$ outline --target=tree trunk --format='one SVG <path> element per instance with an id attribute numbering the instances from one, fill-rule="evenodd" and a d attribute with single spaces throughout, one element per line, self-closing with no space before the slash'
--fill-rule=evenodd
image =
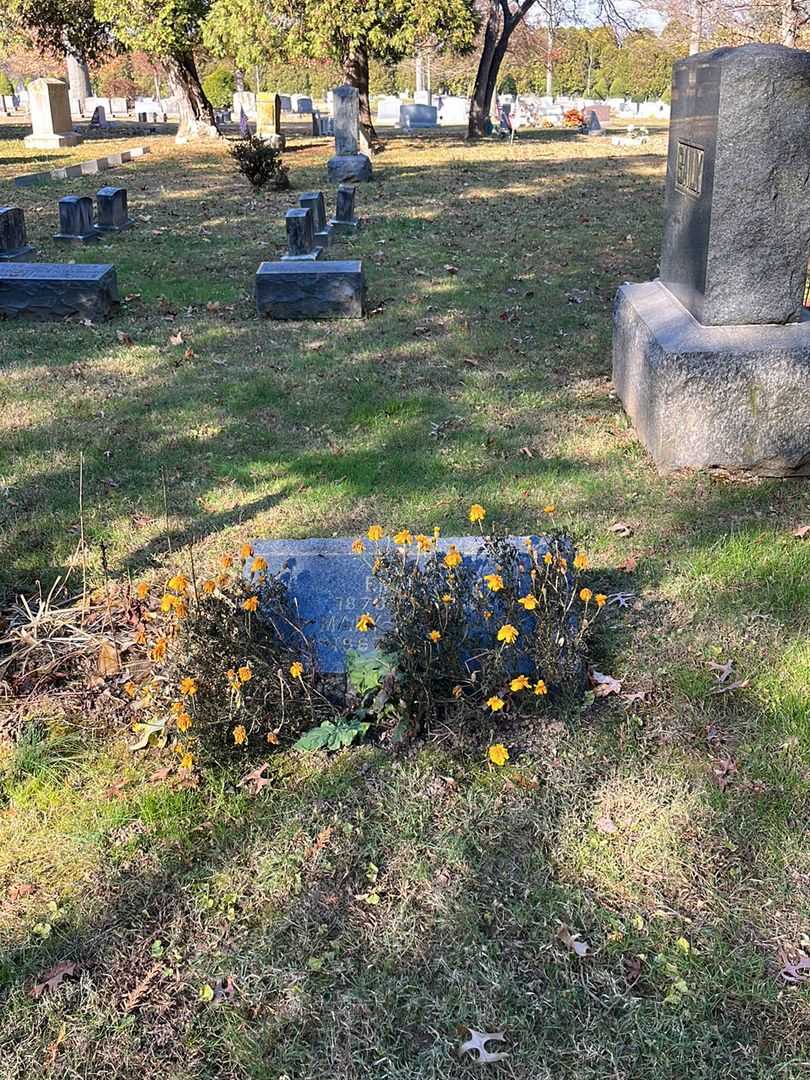
<path id="1" fill-rule="evenodd" d="M 690 30 L 689 47 L 689 55 L 693 55 L 699 53 L 701 49 L 703 30 L 703 11 L 702 0 L 690 0 L 689 9 Z"/>
<path id="2" fill-rule="evenodd" d="M 546 96 L 553 97 L 554 60 L 553 55 L 555 40 L 555 29 L 551 12 L 549 12 L 547 30 L 546 53 Z"/>
<path id="3" fill-rule="evenodd" d="M 520 10 L 508 17 L 501 18 L 501 10 L 497 0 L 491 0 L 483 47 L 472 95 L 471 100 L 467 139 L 471 140 L 483 137 L 486 131 L 486 121 L 490 111 L 501 65 L 507 51 L 511 34 L 523 17 L 524 11 Z"/>
<path id="4" fill-rule="evenodd" d="M 194 58 L 192 52 L 183 52 L 160 58 L 166 72 L 170 93 L 178 103 L 180 120 L 176 139 L 181 142 L 192 138 L 219 135 L 212 107 L 205 94 L 198 75 Z"/>
<path id="5" fill-rule="evenodd" d="M 234 72 L 235 90 L 236 92 L 241 93 L 245 91 L 244 72 L 237 67 Z"/>
<path id="6" fill-rule="evenodd" d="M 349 55 L 344 58 L 343 71 L 346 82 L 358 90 L 359 100 L 359 126 L 369 147 L 373 150 L 379 142 L 373 123 L 369 99 L 369 62 L 367 48 L 363 45 L 358 45 Z"/>
<path id="7" fill-rule="evenodd" d="M 85 113 L 85 104 L 87 97 L 91 96 L 91 88 L 88 68 L 86 63 L 82 58 L 68 53 L 66 57 L 66 63 L 70 97 L 79 101 L 81 113 Z"/>
<path id="8" fill-rule="evenodd" d="M 781 37 L 782 44 L 792 48 L 796 48 L 800 19 L 799 6 L 800 0 L 782 0 Z"/>

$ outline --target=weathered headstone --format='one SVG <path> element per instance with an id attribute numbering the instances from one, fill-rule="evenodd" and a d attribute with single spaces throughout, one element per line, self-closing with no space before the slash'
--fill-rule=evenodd
<path id="1" fill-rule="evenodd" d="M 810 238 L 810 142 L 806 137 L 806 119 L 810 112 L 810 53 L 775 45 L 749 45 L 696 55 L 675 64 L 660 281 L 620 288 L 614 316 L 614 384 L 638 432 L 661 469 L 717 466 L 776 475 L 810 473 L 810 326 L 803 305 Z"/>
<path id="2" fill-rule="evenodd" d="M 313 110 L 313 103 L 311 97 L 304 95 L 292 95 L 291 102 L 292 111 L 298 114 L 310 114 Z"/>
<path id="3" fill-rule="evenodd" d="M 276 149 L 283 150 L 286 145 L 286 140 L 281 128 L 281 114 L 282 110 L 280 94 L 261 92 L 256 94 L 256 134 L 265 139 Z"/>
<path id="4" fill-rule="evenodd" d="M 377 123 L 384 124 L 395 124 L 399 121 L 400 105 L 400 99 L 392 95 L 380 97 L 377 102 Z"/>
<path id="5" fill-rule="evenodd" d="M 308 208 L 299 207 L 288 210 L 285 217 L 287 235 L 288 253 L 282 256 L 282 261 L 317 260 L 321 258 L 323 248 L 315 246 L 312 211 Z"/>
<path id="6" fill-rule="evenodd" d="M 132 222 L 128 215 L 127 190 L 123 188 L 112 186 L 106 186 L 99 189 L 96 194 L 97 216 L 96 229 L 102 232 L 119 232 L 131 228 Z"/>
<path id="7" fill-rule="evenodd" d="M 54 239 L 76 242 L 85 242 L 99 239 L 93 223 L 93 203 L 91 198 L 86 196 L 65 196 L 59 200 L 58 206 L 59 214 L 59 232 L 54 235 Z"/>
<path id="8" fill-rule="evenodd" d="M 352 318 L 362 318 L 365 313 L 366 287 L 362 263 L 354 260 L 340 261 L 265 262 L 260 265 L 256 274 L 255 293 L 258 314 L 269 318 L 287 320 Z"/>
<path id="9" fill-rule="evenodd" d="M 600 137 L 606 134 L 595 111 L 591 109 L 587 111 L 586 118 L 586 135 L 591 136 Z"/>
<path id="10" fill-rule="evenodd" d="M 10 262 L 0 265 L 0 314 L 8 318 L 22 318 L 42 320 L 62 320 L 69 316 L 79 316 L 92 320 L 105 319 L 116 311 L 119 301 L 115 268 L 108 264 L 46 264 Z"/>
<path id="11" fill-rule="evenodd" d="M 0 261 L 6 262 L 23 259 L 34 250 L 27 242 L 24 213 L 20 207 L 0 207 Z"/>
<path id="12" fill-rule="evenodd" d="M 335 234 L 339 235 L 357 232 L 360 223 L 355 216 L 355 201 L 356 189 L 353 185 L 342 184 L 337 188 L 335 216 L 328 222 Z"/>
<path id="13" fill-rule="evenodd" d="M 448 126 L 464 126 L 468 123 L 470 103 L 469 98 L 457 96 L 440 96 L 438 100 L 438 113 L 437 118 L 439 125 Z"/>
<path id="14" fill-rule="evenodd" d="M 291 96 L 287 95 L 280 95 L 280 107 L 282 112 L 286 112 L 288 113 L 292 111 L 292 105 Z"/>
<path id="15" fill-rule="evenodd" d="M 81 142 L 81 136 L 72 130 L 72 125 L 67 84 L 62 80 L 51 78 L 42 78 L 30 82 L 28 89 L 33 133 L 24 139 L 25 145 L 31 148 L 42 149 L 50 149 L 75 145 Z"/>
<path id="16" fill-rule="evenodd" d="M 314 238 L 314 243 L 326 248 L 330 245 L 332 237 L 332 226 L 327 223 L 323 192 L 306 192 L 299 196 L 299 204 L 302 208 L 309 209 L 312 215 Z"/>
<path id="17" fill-rule="evenodd" d="M 344 85 L 335 89 L 333 100 L 335 143 L 335 155 L 328 160 L 327 167 L 330 180 L 338 183 L 344 181 L 360 182 L 372 179 L 372 169 L 370 160 L 367 155 L 358 152 L 359 142 L 359 95 L 356 88 L 348 85 Z"/>
<path id="18" fill-rule="evenodd" d="M 90 128 L 105 128 L 109 126 L 104 106 L 102 105 L 97 105 L 94 110 L 89 124 Z"/>
<path id="19" fill-rule="evenodd" d="M 438 126 L 438 110 L 436 106 L 416 103 L 418 104 L 400 105 L 400 126 L 406 130 L 418 128 L 428 128 Z"/>

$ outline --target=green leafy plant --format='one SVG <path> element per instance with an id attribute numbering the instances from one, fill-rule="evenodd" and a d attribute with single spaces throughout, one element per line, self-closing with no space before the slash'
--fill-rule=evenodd
<path id="1" fill-rule="evenodd" d="M 300 737 L 293 746 L 297 749 L 303 751 L 313 751 L 323 749 L 331 751 L 335 751 L 350 745 L 357 738 L 365 735 L 370 726 L 370 722 L 363 722 L 356 718 L 350 718 L 345 720 L 325 721 L 318 726 L 310 730 Z"/>
<path id="2" fill-rule="evenodd" d="M 282 162 L 280 151 L 271 146 L 269 142 L 251 132 L 244 137 L 234 142 L 228 151 L 236 162 L 239 172 L 244 175 L 254 190 L 258 191 L 268 186 L 275 190 L 286 190 L 290 185 L 287 167 Z"/>
<path id="3" fill-rule="evenodd" d="M 216 68 L 203 78 L 202 85 L 206 95 L 213 106 L 219 108 L 223 108 L 230 105 L 235 88 L 235 80 L 233 72 L 227 67 L 221 66 Z"/>

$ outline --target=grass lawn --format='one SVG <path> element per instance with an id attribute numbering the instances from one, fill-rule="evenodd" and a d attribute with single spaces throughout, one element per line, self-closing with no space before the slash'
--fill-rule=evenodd
<path id="1" fill-rule="evenodd" d="M 792 534 L 810 519 L 806 484 L 703 474 L 660 477 L 636 441 L 610 385 L 611 303 L 620 282 L 655 277 L 660 233 L 666 134 L 635 150 L 553 131 L 469 147 L 454 133 L 390 138 L 357 202 L 365 226 L 340 252 L 365 259 L 371 314 L 366 322 L 288 324 L 257 321 L 250 292 L 257 264 L 284 249 L 284 214 L 296 192 L 253 196 L 220 149 L 151 139 L 151 156 L 101 176 L 12 191 L 41 259 L 114 262 L 124 303 L 119 317 L 103 325 L 3 324 L 0 339 L 0 586 L 7 595 L 49 582 L 72 560 L 80 533 L 79 472 L 83 460 L 83 527 L 97 581 L 103 541 L 114 574 L 145 578 L 185 564 L 185 545 L 193 539 L 199 573 L 246 538 L 352 535 L 372 521 L 462 533 L 472 500 L 517 533 L 543 529 L 542 507 L 552 499 L 592 560 L 594 587 L 632 594 L 626 608 L 609 607 L 592 661 L 622 682 L 625 693 L 523 730 L 502 723 L 469 735 L 441 730 L 399 755 L 370 743 L 329 757 L 280 750 L 270 760 L 271 784 L 254 797 L 237 785 L 240 773 L 207 772 L 195 788 L 159 776 L 171 753 L 130 754 L 125 726 L 99 731 L 103 694 L 124 700 L 118 684 L 88 694 L 86 711 L 59 696 L 32 709 L 12 700 L 0 706 L 0 733 L 25 732 L 0 758 L 0 1078 L 332 1080 L 445 1080 L 477 1072 L 455 1052 L 467 1029 L 505 1033 L 508 1058 L 479 1070 L 497 1080 L 783 1080 L 808 1077 L 809 990 L 780 979 L 780 969 L 810 949 L 810 697 L 810 542 Z M 58 196 L 93 193 L 103 182 L 126 185 L 136 229 L 88 249 L 66 249 L 53 242 Z M 328 141 L 298 138 L 285 155 L 296 191 L 323 187 Z M 9 125 L 0 128 L 0 182 L 78 153 L 35 161 Z M 76 968 L 59 986 L 32 998 L 36 978 L 64 960 Z M 486 765 L 488 742 L 506 742 L 512 758 L 503 770 Z M 145 142 L 85 143 L 78 158 Z M 563 925 L 589 945 L 583 957 L 566 944 Z M 712 666 L 732 661 L 735 673 L 721 685 Z"/>

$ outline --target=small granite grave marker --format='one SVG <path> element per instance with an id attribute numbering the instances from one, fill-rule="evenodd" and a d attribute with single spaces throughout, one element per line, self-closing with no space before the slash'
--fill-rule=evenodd
<path id="1" fill-rule="evenodd" d="M 336 235 L 355 233 L 359 227 L 359 222 L 354 215 L 354 209 L 356 189 L 354 185 L 342 184 L 337 188 L 335 216 L 329 223 Z"/>
<path id="2" fill-rule="evenodd" d="M 358 153 L 359 137 L 359 95 L 356 88 L 348 85 L 344 85 L 335 89 L 333 100 L 335 143 L 335 155 L 328 160 L 327 167 L 329 178 L 334 182 L 349 181 L 358 182 L 370 180 L 372 176 L 372 169 L 370 159 L 366 154 Z"/>
<path id="3" fill-rule="evenodd" d="M 256 274 L 255 293 L 258 314 L 269 318 L 290 320 L 311 319 L 362 318 L 365 313 L 366 283 L 361 262 L 353 260 L 337 261 L 265 262 L 260 265 Z"/>
<path id="4" fill-rule="evenodd" d="M 282 256 L 282 261 L 317 260 L 321 258 L 323 248 L 314 246 L 313 214 L 309 208 L 298 207 L 288 210 L 285 217 L 287 234 L 288 252 Z"/>
<path id="5" fill-rule="evenodd" d="M 103 105 L 97 105 L 94 110 L 89 125 L 92 128 L 105 128 L 109 126 L 106 115 L 105 108 Z"/>
<path id="6" fill-rule="evenodd" d="M 127 197 L 127 189 L 111 186 L 104 186 L 96 192 L 97 214 L 96 229 L 103 232 L 119 232 L 131 228 L 132 222 L 128 216 Z"/>
<path id="7" fill-rule="evenodd" d="M 0 313 L 9 319 L 15 317 L 43 320 L 62 320 L 70 315 L 94 320 L 104 319 L 117 310 L 119 300 L 115 267 L 108 264 L 44 264 L 12 262 L 0 265 Z"/>
<path id="8" fill-rule="evenodd" d="M 606 134 L 600 122 L 599 118 L 594 110 L 590 110 L 587 115 L 586 128 L 585 133 L 589 136 L 594 136 L 598 137 Z"/>
<path id="9" fill-rule="evenodd" d="M 713 467 L 750 470 L 767 475 L 810 474 L 810 322 L 803 306 L 810 235 L 810 144 L 805 133 L 810 101 L 810 52 L 773 45 L 748 45 L 695 55 L 675 63 L 660 281 L 621 287 L 614 310 L 613 376 L 615 387 L 639 434 L 660 468 Z"/>
<path id="10" fill-rule="evenodd" d="M 20 207 L 1 207 L 0 212 L 0 261 L 13 261 L 22 259 L 34 250 L 27 242 L 24 213 Z"/>
<path id="11" fill-rule="evenodd" d="M 93 224 L 93 203 L 91 198 L 86 196 L 65 196 L 59 200 L 59 232 L 54 235 L 54 239 L 76 242 L 86 242 L 98 239 L 98 233 Z"/>
<path id="12" fill-rule="evenodd" d="M 299 196 L 299 204 L 302 208 L 309 209 L 312 213 L 314 236 L 314 243 L 327 247 L 331 244 L 333 228 L 327 223 L 323 192 L 317 192 L 306 192 Z"/>

